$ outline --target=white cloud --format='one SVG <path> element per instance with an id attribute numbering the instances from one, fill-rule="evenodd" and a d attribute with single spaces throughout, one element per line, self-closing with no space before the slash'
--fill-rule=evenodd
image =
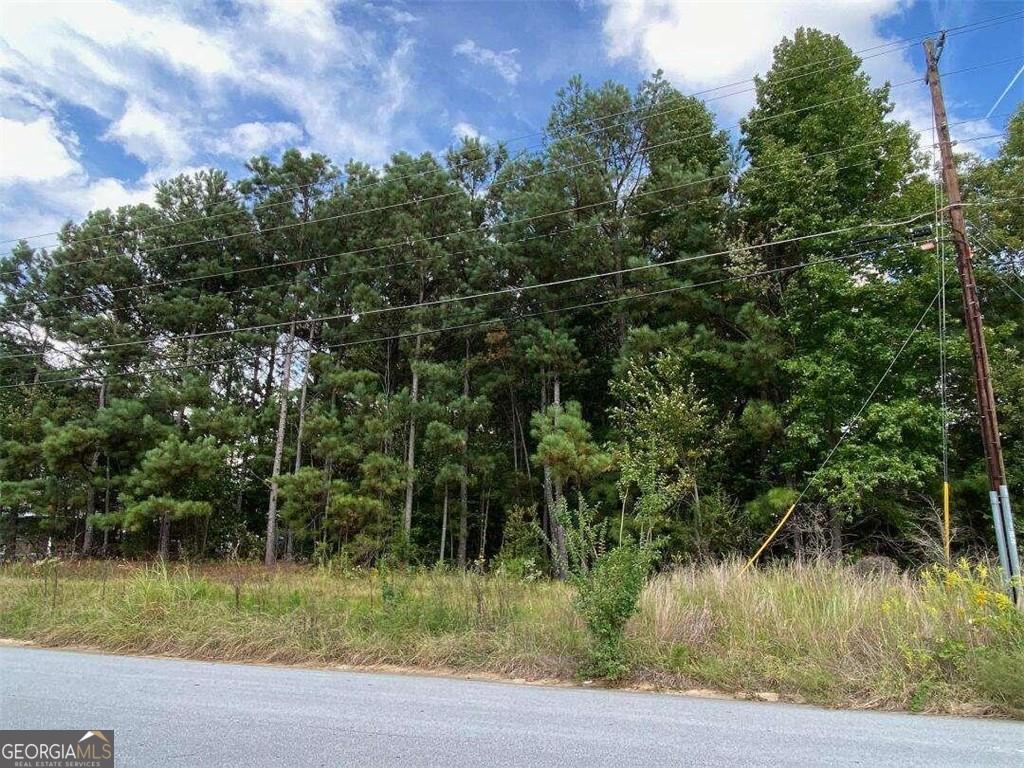
<path id="1" fill-rule="evenodd" d="M 344 23 L 338 0 L 243 0 L 222 18 L 209 6 L 195 6 L 185 0 L 169 5 L 134 7 L 123 1 L 103 0 L 97 3 L 32 3 L 4 6 L 4 24 L 0 33 L 0 69 L 7 80 L 15 78 L 63 102 L 88 107 L 118 125 L 109 131 L 109 137 L 123 142 L 126 150 L 147 162 L 190 159 L 190 150 L 210 145 L 238 120 L 229 120 L 238 96 L 268 100 L 295 116 L 315 145 L 329 152 L 356 154 L 372 150 L 372 161 L 386 158 L 385 142 L 394 126 L 365 124 L 368 113 L 390 121 L 408 94 L 404 85 L 411 44 L 404 38 L 387 47 L 376 38 Z M 180 128 L 185 145 L 172 141 L 164 128 Z"/>
<path id="2" fill-rule="evenodd" d="M 747 77 L 770 66 L 773 46 L 785 35 L 790 35 L 798 25 L 814 26 L 840 35 L 854 47 L 884 42 L 875 30 L 876 19 L 896 13 L 903 4 L 902 0 L 781 0 L 777 2 L 668 3 L 657 0 L 609 1 L 603 28 L 607 52 L 612 59 L 633 58 L 646 70 L 662 68 L 671 79 L 698 88 L 706 88 Z"/>
<path id="3" fill-rule="evenodd" d="M 453 54 L 462 56 L 479 65 L 491 67 L 510 85 L 515 85 L 521 73 L 521 67 L 515 57 L 518 52 L 517 48 L 504 51 L 495 51 L 479 45 L 471 39 L 465 39 L 453 48 Z"/>
<path id="4" fill-rule="evenodd" d="M 420 20 L 420 18 L 409 12 L 393 8 L 387 8 L 386 13 L 395 23 L 404 24 L 414 23 Z"/>
<path id="5" fill-rule="evenodd" d="M 422 19 L 410 12 L 401 8 L 389 5 L 381 6 L 371 4 L 367 6 L 368 9 L 385 17 L 396 24 L 410 24 L 418 22 Z"/>
<path id="6" fill-rule="evenodd" d="M 5 45 L 0 48 L 0 69 L 72 103 L 86 106 L 105 116 L 111 117 L 123 100 L 123 94 L 138 89 L 145 92 L 147 70 L 155 60 L 182 74 L 206 79 L 231 75 L 237 71 L 230 54 L 214 35 L 184 21 L 167 11 L 146 13 L 114 0 L 98 0 L 88 3 L 62 2 L 6 2 L 4 8 L 1 37 Z"/>
<path id="7" fill-rule="evenodd" d="M 75 150 L 73 137 L 63 136 L 50 115 L 43 115 L 29 122 L 21 122 L 0 116 L 0 184 L 8 184 L 16 182 L 40 182 L 63 178 L 80 170 L 80 165 L 69 150 L 68 144 Z"/>
<path id="8" fill-rule="evenodd" d="M 152 179 L 145 178 L 134 184 L 110 177 L 93 178 L 88 175 L 79 161 L 78 138 L 73 132 L 62 130 L 50 113 L 41 109 L 35 118 L 24 122 L 0 116 L 0 230 L 4 237 L 25 236 L 54 232 L 66 221 L 80 219 L 91 210 L 117 207 L 132 203 L 153 201 Z M 30 238 L 31 245 L 42 246 L 51 245 L 55 237 L 48 235 L 41 238 Z M 46 107 L 44 103 L 35 103 L 35 108 Z"/>
<path id="9" fill-rule="evenodd" d="M 67 220 L 80 220 L 91 210 L 114 209 L 124 205 L 153 201 L 153 188 L 147 181 L 131 184 L 109 177 L 94 179 L 79 170 L 65 176 L 30 183 L 16 182 L 4 187 L 0 203 L 0 230 L 4 237 L 22 237 L 54 232 Z M 30 244 L 39 247 L 48 246 L 55 242 L 54 236 L 46 234 L 42 237 L 30 239 Z"/>
<path id="10" fill-rule="evenodd" d="M 453 125 L 451 132 L 453 137 L 457 140 L 465 138 L 487 140 L 474 125 L 465 121 L 459 121 Z"/>
<path id="11" fill-rule="evenodd" d="M 66 171 L 76 179 L 72 187 L 83 201 L 121 193 L 125 202 L 137 199 L 152 180 L 226 157 L 240 159 L 301 141 L 342 161 L 354 156 L 372 162 L 383 162 L 398 144 L 422 144 L 412 122 L 399 117 L 431 109 L 422 98 L 411 99 L 413 43 L 400 29 L 385 37 L 349 24 L 350 7 L 342 0 L 243 0 L 217 5 L 184 0 L 147 4 L 129 0 L 96 0 L 92 2 L 7 2 L 0 3 L 0 114 L 30 132 L 48 162 L 15 167 L 21 186 L 0 192 L 0 222 L 7 237 L 15 209 L 20 220 L 29 221 L 26 201 L 35 200 L 44 219 L 57 199 L 43 178 Z M 78 162 L 72 141 L 57 130 L 70 107 L 90 109 L 99 120 L 98 137 L 117 144 L 144 164 L 136 180 L 115 181 L 89 177 L 68 162 Z M 397 25 L 414 21 L 412 15 L 396 6 L 382 9 Z M 71 205 L 67 215 L 79 215 L 81 205 Z M 35 173 L 41 187 L 28 190 Z"/>
<path id="12" fill-rule="evenodd" d="M 139 99 L 133 97 L 127 103 L 123 113 L 109 128 L 103 138 L 118 141 L 129 154 L 133 155 L 149 165 L 164 166 L 177 165 L 192 157 L 193 149 L 189 142 L 186 129 L 173 118 Z"/>
<path id="13" fill-rule="evenodd" d="M 770 68 L 775 44 L 801 26 L 811 26 L 839 36 L 854 50 L 873 49 L 894 41 L 877 30 L 881 21 L 895 17 L 908 6 L 908 0 L 795 0 L 673 3 L 660 0 L 605 0 L 603 31 L 606 52 L 610 59 L 632 61 L 644 75 L 658 69 L 686 92 L 696 92 L 744 81 L 700 96 L 730 124 L 747 111 L 754 102 L 753 86 L 747 79 Z M 864 51 L 864 68 L 874 83 L 914 81 L 893 89 L 894 119 L 908 121 L 922 135 L 922 143 L 930 143 L 931 107 L 920 69 L 910 58 L 919 48 L 895 47 Z M 974 124 L 978 134 L 994 131 L 988 124 Z M 957 119 L 955 105 L 950 105 L 951 119 Z"/>
<path id="14" fill-rule="evenodd" d="M 294 123 L 280 121 L 278 122 L 250 122 L 237 125 L 229 131 L 226 137 L 216 139 L 211 145 L 211 151 L 221 155 L 247 160 L 252 157 L 286 145 L 297 145 L 303 138 L 304 134 L 302 128 Z"/>

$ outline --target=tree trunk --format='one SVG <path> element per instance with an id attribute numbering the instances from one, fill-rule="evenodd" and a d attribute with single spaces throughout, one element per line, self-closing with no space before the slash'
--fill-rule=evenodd
<path id="1" fill-rule="evenodd" d="M 464 569 L 467 564 L 468 510 L 468 451 L 469 423 L 465 424 L 466 432 L 466 438 L 463 444 L 461 460 L 462 464 L 462 475 L 460 481 L 460 509 L 458 555 L 458 566 Z M 469 394 L 469 341 L 467 336 L 466 341 L 463 380 L 463 400 L 468 402 Z"/>
<path id="2" fill-rule="evenodd" d="M 309 376 L 309 369 L 313 346 L 315 330 L 315 326 L 310 325 L 309 344 L 305 358 L 299 404 L 294 469 L 297 474 L 302 464 L 302 442 L 305 418 L 305 410 Z"/>
<path id="3" fill-rule="evenodd" d="M 82 550 L 82 555 L 87 556 L 91 553 L 93 546 L 93 538 L 94 534 L 92 517 L 96 514 L 96 499 L 95 476 L 98 469 L 101 450 L 98 445 L 93 453 L 90 463 L 87 493 L 85 529 Z M 106 381 L 101 381 L 98 400 L 98 411 L 103 409 L 105 405 Z"/>
<path id="4" fill-rule="evenodd" d="M 516 454 L 516 448 L 515 444 L 517 437 L 517 431 L 523 454 L 523 463 L 526 473 L 528 482 L 532 484 L 532 475 L 530 467 L 529 453 L 527 448 L 525 432 L 523 428 L 517 402 L 511 381 L 509 379 L 509 390 L 513 424 L 512 430 L 513 446 L 513 453 Z M 519 468 L 517 463 L 516 468 L 517 473 Z"/>
<path id="5" fill-rule="evenodd" d="M 305 416 L 305 409 L 309 377 L 309 366 L 312 353 L 315 329 L 311 323 L 308 341 L 308 346 L 304 362 L 302 382 L 300 393 L 295 451 L 294 473 L 298 472 L 302 465 L 302 444 Z M 290 562 L 294 559 L 294 532 L 290 527 L 286 534 L 286 544 L 285 559 Z"/>
<path id="6" fill-rule="evenodd" d="M 618 231 L 619 227 L 616 227 L 616 231 L 613 238 L 614 268 L 616 272 L 614 280 L 617 294 L 622 296 L 624 283 L 622 270 L 623 264 L 621 241 L 618 235 Z M 625 344 L 627 333 L 626 318 L 623 309 L 617 309 L 616 314 L 616 322 L 619 346 L 620 348 Z"/>
<path id="7" fill-rule="evenodd" d="M 268 361 L 268 370 L 264 381 L 263 390 L 263 402 L 265 403 L 269 401 L 271 395 L 273 383 L 273 375 L 276 362 L 277 345 L 276 340 L 270 343 Z"/>
<path id="8" fill-rule="evenodd" d="M 697 554 L 699 558 L 703 558 L 704 552 L 702 525 L 701 508 L 699 491 L 697 482 L 695 480 L 693 485 L 695 520 L 695 534 Z"/>
<path id="9" fill-rule="evenodd" d="M 488 523 L 489 511 L 489 494 L 485 493 L 482 497 L 482 524 L 480 538 L 479 553 L 478 558 L 482 565 L 486 555 L 486 544 Z"/>
<path id="10" fill-rule="evenodd" d="M 833 560 L 838 562 L 841 557 L 842 551 L 842 534 L 843 514 L 841 510 L 835 509 L 831 510 L 830 527 L 830 553 Z"/>
<path id="11" fill-rule="evenodd" d="M 568 572 L 568 561 L 565 530 L 563 524 L 554 516 L 552 520 L 553 536 L 552 535 L 556 559 L 556 576 L 561 579 L 567 578 Z M 556 511 L 561 508 L 564 497 L 562 480 L 556 477 L 554 483 L 555 507 Z"/>
<path id="12" fill-rule="evenodd" d="M 416 365 L 421 347 L 421 337 L 417 335 L 412 366 L 411 397 L 411 410 L 409 420 L 407 455 L 407 473 L 406 490 L 403 521 L 403 530 L 407 539 L 411 537 L 411 528 L 415 482 L 414 477 L 415 467 L 416 409 L 418 398 L 419 379 Z"/>
<path id="13" fill-rule="evenodd" d="M 568 574 L 568 562 L 564 526 L 552 515 L 552 536 L 556 552 L 556 575 L 560 578 L 565 578 Z M 554 481 L 554 495 L 553 500 L 555 510 L 561 505 L 564 496 L 562 478 L 555 476 Z M 560 375 L 556 372 L 553 385 L 553 404 L 556 410 L 560 408 Z"/>
<path id="14" fill-rule="evenodd" d="M 468 484 L 467 480 L 464 476 L 460 483 L 460 510 L 458 536 L 458 550 L 457 561 L 459 568 L 463 569 L 467 566 L 468 532 Z"/>
<path id="15" fill-rule="evenodd" d="M 162 512 L 160 519 L 158 550 L 158 557 L 162 562 L 166 562 L 169 558 L 170 524 L 171 523 L 169 514 L 166 510 Z"/>
<path id="16" fill-rule="evenodd" d="M 261 355 L 258 353 L 254 356 L 252 374 L 252 378 L 250 386 L 250 393 L 249 402 L 253 407 L 257 407 L 260 402 L 260 383 Z"/>
<path id="17" fill-rule="evenodd" d="M 549 464 L 545 461 L 543 465 L 543 502 L 542 529 L 546 536 L 552 536 L 552 513 L 554 501 L 552 491 L 551 473 Z M 547 378 L 546 371 L 542 371 L 541 380 L 541 396 L 540 401 L 541 413 L 547 416 Z"/>
<path id="18" fill-rule="evenodd" d="M 42 363 L 45 359 L 45 353 L 48 349 L 49 343 L 49 329 L 47 326 L 44 330 L 44 334 L 42 343 L 39 349 L 39 356 L 38 361 L 34 367 L 33 382 L 34 389 L 39 384 L 42 367 Z"/>
<path id="19" fill-rule="evenodd" d="M 519 473 L 519 461 L 518 438 L 514 411 L 510 413 L 510 419 L 511 445 L 513 464 L 513 472 L 517 477 Z"/>
<path id="20" fill-rule="evenodd" d="M 16 559 L 17 544 L 18 510 L 19 504 L 12 504 L 8 513 L 8 524 L 6 532 L 3 562 L 12 562 Z"/>
<path id="21" fill-rule="evenodd" d="M 441 528 L 440 543 L 439 564 L 444 564 L 446 538 L 447 534 L 448 514 L 449 492 L 447 482 L 445 486 L 443 505 L 442 524 Z"/>
<path id="22" fill-rule="evenodd" d="M 109 453 L 105 456 L 105 482 L 104 505 L 104 515 L 110 516 L 111 488 L 110 459 Z M 101 555 L 105 557 L 108 553 L 109 537 L 109 527 L 104 527 L 103 532 L 103 538 L 101 550 Z"/>
<path id="23" fill-rule="evenodd" d="M 169 557 L 171 521 L 169 512 L 165 511 L 161 513 L 159 528 L 158 553 L 159 559 L 165 563 Z M 182 401 L 174 414 L 174 421 L 180 435 L 184 430 L 184 417 L 185 405 Z M 184 360 L 186 367 L 190 361 L 192 345 L 190 341 L 186 341 Z M 194 324 L 189 332 L 194 335 L 197 331 Z"/>
<path id="24" fill-rule="evenodd" d="M 293 320 L 290 328 L 288 345 L 286 350 L 282 380 L 279 392 L 279 416 L 273 465 L 267 523 L 265 549 L 265 565 L 269 567 L 276 563 L 277 517 L 277 506 L 279 487 L 277 479 L 281 471 L 287 418 L 288 400 L 295 335 L 295 321 Z"/>
<path id="25" fill-rule="evenodd" d="M 384 391 L 386 396 L 390 398 L 391 392 L 392 370 L 392 356 L 391 352 L 392 348 L 392 340 L 389 339 L 386 344 L 386 356 L 384 382 Z"/>
<path id="26" fill-rule="evenodd" d="M 333 464 L 333 457 L 328 456 L 325 462 L 325 479 L 326 489 L 324 499 L 323 513 L 321 520 L 321 529 L 323 532 L 323 540 L 326 541 L 328 519 L 332 492 Z M 315 535 L 319 537 L 319 531 L 315 531 Z"/>
<path id="27" fill-rule="evenodd" d="M 624 524 L 625 512 L 627 507 L 629 495 L 629 490 L 628 487 L 623 496 L 620 514 L 620 521 L 618 542 L 621 546 L 623 542 L 624 532 Z"/>

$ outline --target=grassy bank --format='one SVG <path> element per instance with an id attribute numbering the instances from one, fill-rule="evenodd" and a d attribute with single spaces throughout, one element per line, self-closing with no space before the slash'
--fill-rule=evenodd
<path id="1" fill-rule="evenodd" d="M 577 679 L 590 641 L 573 607 L 571 588 L 559 583 L 518 581 L 500 576 L 425 571 L 336 573 L 304 567 L 282 568 L 270 574 L 253 565 L 176 566 L 172 568 L 100 563 L 16 565 L 0 569 L 0 636 L 57 646 L 76 645 L 115 651 L 237 661 L 401 666 L 489 673 L 528 679 Z M 711 688 L 730 693 L 770 692 L 787 698 L 827 705 L 1024 717 L 1024 620 L 992 586 L 987 572 L 964 565 L 950 571 L 932 571 L 920 576 L 864 576 L 833 566 L 781 567 L 740 575 L 735 565 L 681 570 L 652 580 L 628 629 L 624 653 L 631 671 L 619 683 L 679 689 Z"/>

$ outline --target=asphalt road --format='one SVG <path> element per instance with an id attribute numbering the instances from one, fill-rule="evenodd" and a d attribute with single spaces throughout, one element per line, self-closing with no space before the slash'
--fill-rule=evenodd
<path id="1" fill-rule="evenodd" d="M 125 657 L 0 645 L 0 729 L 114 729 L 118 766 L 449 766 L 624 766 L 641 765 L 750 766 L 1019 766 L 1024 765 L 1024 724 L 1009 722 L 864 712 L 831 711 L 808 707 L 590 689 L 531 686 L 458 679 Z"/>

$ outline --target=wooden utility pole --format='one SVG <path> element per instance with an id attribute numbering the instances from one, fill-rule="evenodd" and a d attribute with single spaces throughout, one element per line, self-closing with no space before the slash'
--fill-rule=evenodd
<path id="1" fill-rule="evenodd" d="M 1001 565 L 1013 598 L 1019 606 L 1024 605 L 1024 588 L 1021 584 L 1020 564 L 1007 485 L 987 350 L 983 332 L 983 322 L 973 269 L 971 252 L 967 237 L 957 171 L 953 157 L 946 113 L 938 69 L 938 56 L 934 40 L 924 41 L 927 64 L 926 81 L 930 87 L 935 125 L 940 149 L 942 178 L 947 200 L 951 235 L 956 253 L 956 262 L 962 289 L 965 323 L 971 350 L 982 436 L 990 487 L 990 501 Z M 940 51 L 945 36 L 938 41 Z"/>

